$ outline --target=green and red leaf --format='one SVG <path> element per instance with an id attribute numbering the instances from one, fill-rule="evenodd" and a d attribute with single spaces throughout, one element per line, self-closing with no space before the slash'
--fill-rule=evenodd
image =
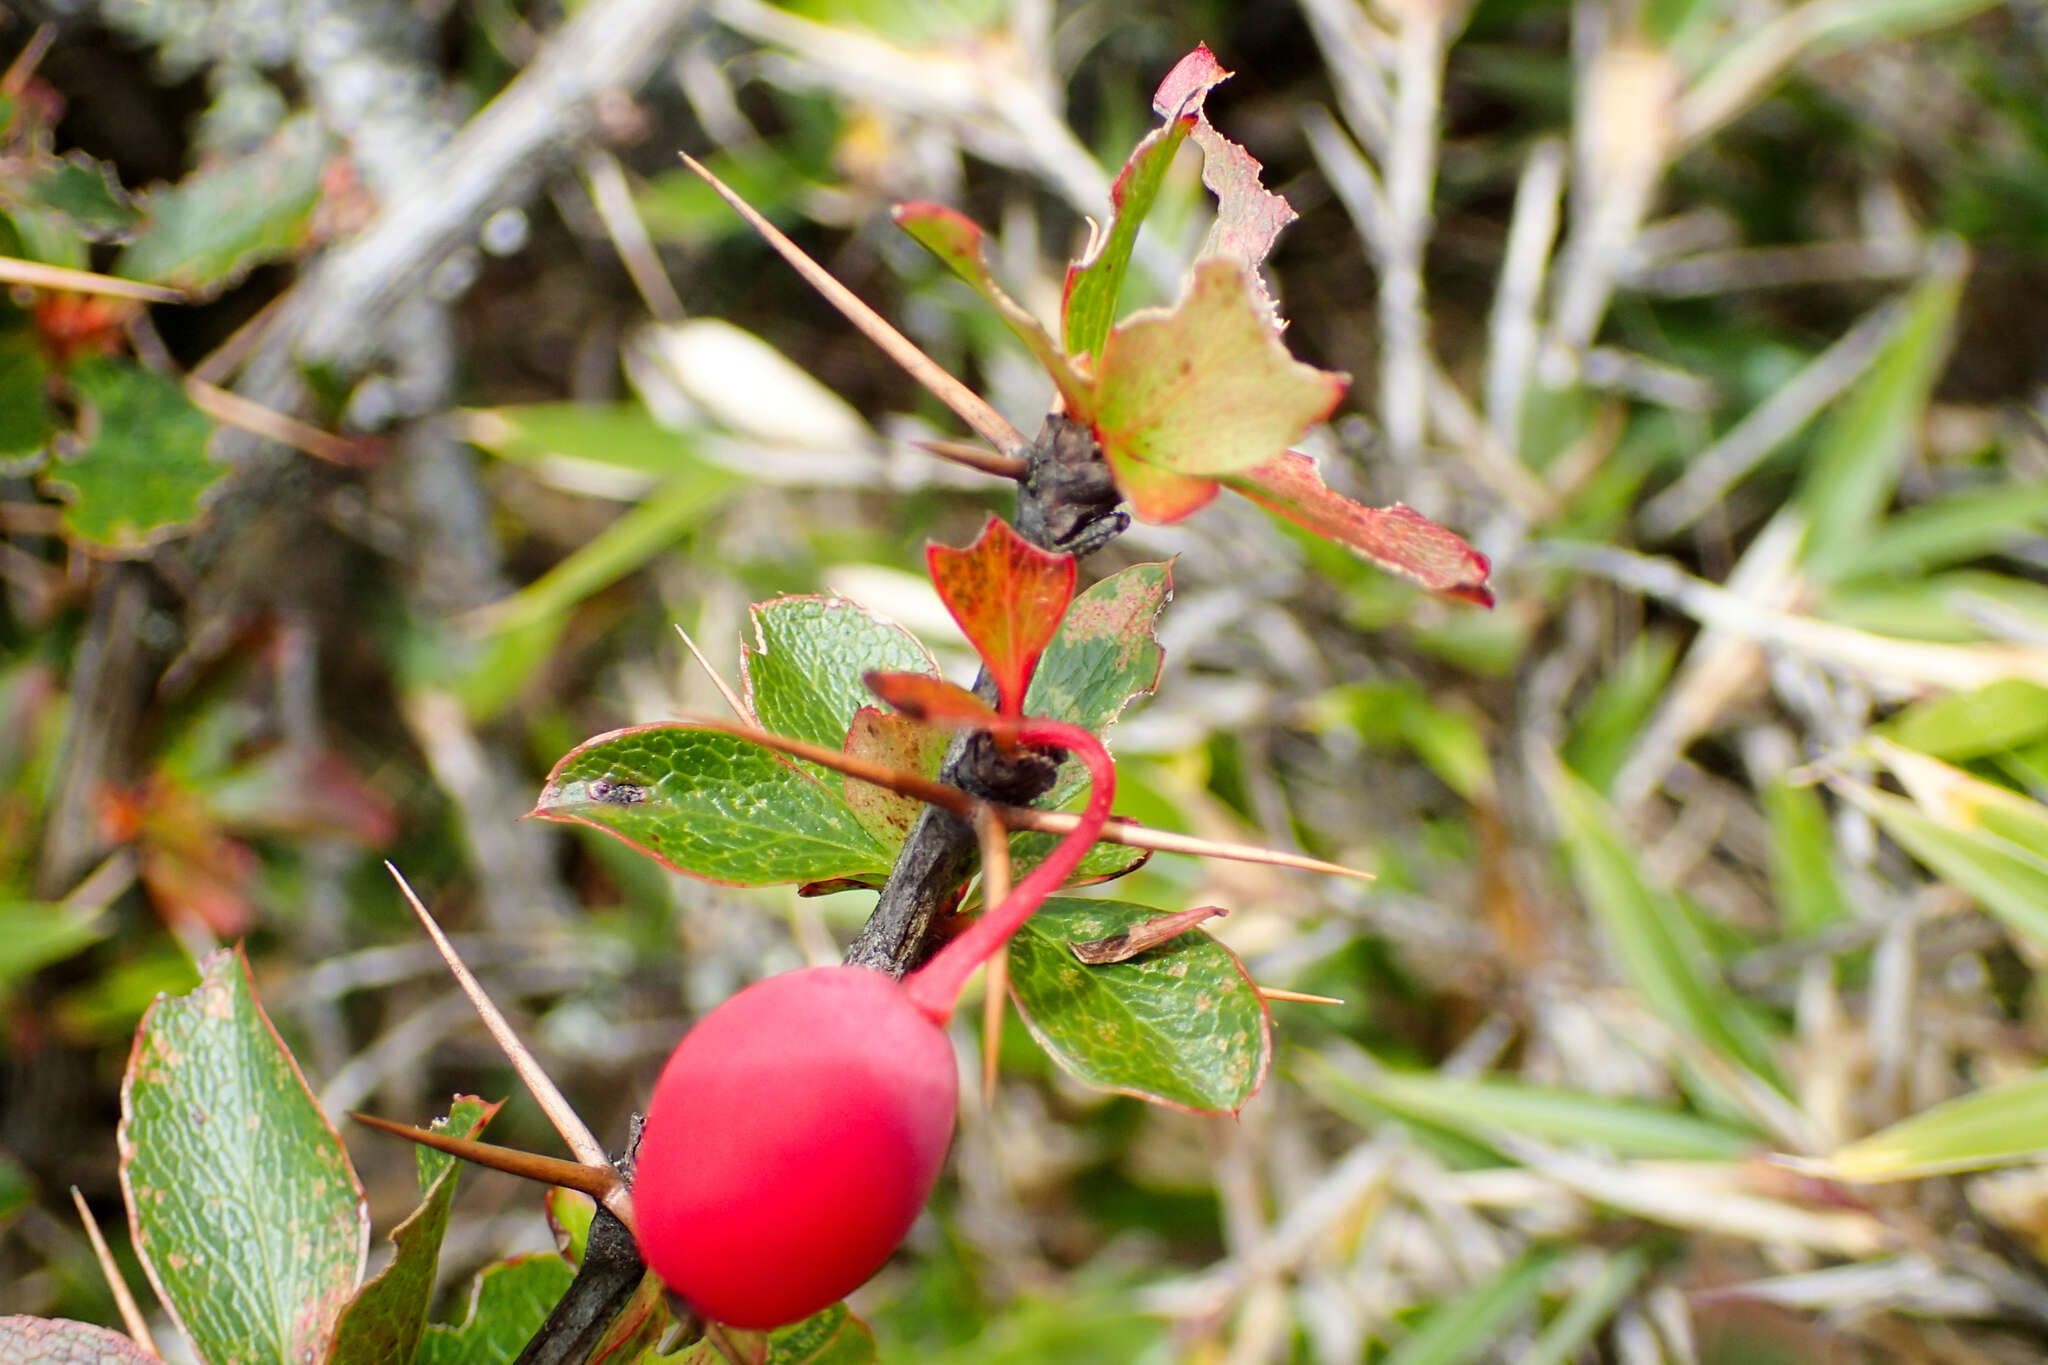
<path id="1" fill-rule="evenodd" d="M 901 712 L 885 712 L 875 707 L 865 707 L 856 714 L 845 741 L 844 752 L 853 757 L 929 778 L 936 776 L 949 741 L 946 732 Z M 846 803 L 870 835 L 892 848 L 902 846 L 923 809 L 923 801 L 847 775 L 843 778 Z M 897 677 L 915 677 L 921 675 L 891 675 Z"/>
<path id="2" fill-rule="evenodd" d="M 1122 487 L 1156 470 L 1202 480 L 1240 473 L 1276 459 L 1313 426 L 1326 419 L 1346 390 L 1347 377 L 1312 367 L 1292 358 L 1258 302 L 1251 267 L 1231 257 L 1215 256 L 1199 261 L 1183 298 L 1171 309 L 1143 311 L 1111 331 L 1098 364 L 1094 431 Z M 1153 497 L 1133 506 L 1142 518 L 1172 509 Z"/>
<path id="3" fill-rule="evenodd" d="M 421 1145 L 416 1152 L 422 1203 L 389 1234 L 395 1250 L 392 1260 L 360 1290 L 340 1315 L 327 1365 L 383 1365 L 387 1362 L 411 1360 L 425 1329 L 440 1256 L 461 1164 L 454 1156 Z M 473 1139 L 502 1106 L 502 1102 L 485 1102 L 474 1096 L 456 1096 L 448 1115 L 434 1122 L 432 1131 Z"/>
<path id="4" fill-rule="evenodd" d="M 431 1323 L 423 1334 L 412 1365 L 500 1365 L 519 1356 L 566 1291 L 576 1273 L 562 1257 L 548 1252 L 517 1257 L 487 1266 L 474 1281 L 466 1314 L 461 1324 Z"/>
<path id="5" fill-rule="evenodd" d="M 1403 504 L 1377 509 L 1365 507 L 1328 489 L 1311 458 L 1292 451 L 1226 481 L 1256 503 L 1324 538 L 1346 546 L 1378 566 L 1434 591 L 1482 606 L 1494 605 L 1488 583 L 1490 560 L 1457 535 Z"/>
<path id="6" fill-rule="evenodd" d="M 21 1316 L 0 1316 L 0 1365 L 159 1365 L 160 1358 L 141 1349 L 125 1336 L 105 1328 L 71 1320 Z"/>
<path id="7" fill-rule="evenodd" d="M 929 571 L 940 596 L 996 681 L 999 713 L 1012 718 L 1021 715 L 1027 689 L 1038 658 L 1057 632 L 1073 595 L 1076 572 L 1073 556 L 1047 552 L 1027 542 L 999 518 L 992 516 L 977 541 L 963 549 L 934 544 L 927 548 Z"/>
<path id="8" fill-rule="evenodd" d="M 158 997 L 139 1026 L 124 1082 L 117 1138 L 135 1248 L 167 1309 L 203 1360 L 324 1360 L 340 1315 L 360 1280 L 370 1232 L 363 1192 L 345 1151 L 257 1000 L 241 950 L 222 949 L 202 959 L 200 985 L 183 998 Z"/>
<path id="9" fill-rule="evenodd" d="M 1205 45 L 1198 45 L 1167 74 L 1153 96 L 1153 109 L 1165 122 L 1146 136 L 1129 157 L 1112 188 L 1113 215 L 1108 226 L 1094 237 L 1084 258 L 1068 266 L 1063 307 L 1063 338 L 1070 355 L 1098 355 L 1110 328 L 1139 226 L 1151 209 L 1167 169 L 1182 142 L 1192 136 L 1204 155 L 1203 183 L 1216 195 L 1219 209 L 1202 255 L 1229 255 L 1254 268 L 1266 258 L 1279 231 L 1297 216 L 1284 198 L 1263 189 L 1260 165 L 1244 148 L 1222 136 L 1209 121 L 1204 106 L 1208 92 L 1230 76 Z M 1275 321 L 1273 301 L 1255 276 L 1254 292 L 1269 323 Z M 1086 411 L 1069 400 L 1072 411 Z"/>
<path id="10" fill-rule="evenodd" d="M 1069 945 L 1134 930 L 1159 918 L 1158 910 L 1122 901 L 1055 897 L 1046 901 L 1009 942 L 1011 993 L 1029 1029 L 1064 1071 L 1087 1084 L 1196 1112 L 1236 1113 L 1260 1087 L 1271 1059 L 1271 1025 L 1266 1003 L 1232 952 L 1198 929 L 1190 930 L 1126 962 L 1094 968 L 1077 961 Z"/>
<path id="11" fill-rule="evenodd" d="M 1093 584 L 1073 601 L 1059 630 L 1040 659 L 1025 701 L 1026 714 L 1059 717 L 1103 735 L 1134 699 L 1152 693 L 1165 657 L 1154 632 L 1159 614 L 1172 594 L 1171 564 L 1158 562 L 1132 565 Z M 1086 768 L 1071 756 L 1062 766 L 1060 776 L 1040 804 L 1059 807 L 1086 783 Z"/>
<path id="12" fill-rule="evenodd" d="M 789 596 L 754 604 L 749 610 L 754 637 L 742 652 L 742 697 L 760 725 L 771 732 L 836 749 L 842 747 L 856 714 L 871 701 L 862 675 L 876 669 L 937 675 L 937 662 L 909 632 L 848 599 L 834 596 Z M 802 769 L 836 785 L 838 776 L 804 763 Z"/>
<path id="13" fill-rule="evenodd" d="M 675 871 L 721 884 L 759 885 L 887 875 L 895 853 L 866 830 L 840 793 L 836 773 L 828 786 L 813 770 L 742 737 L 682 724 L 656 724 L 610 732 L 575 748 L 555 766 L 533 812 L 537 817 L 600 829 Z M 843 744 L 844 731 L 829 742 Z"/>

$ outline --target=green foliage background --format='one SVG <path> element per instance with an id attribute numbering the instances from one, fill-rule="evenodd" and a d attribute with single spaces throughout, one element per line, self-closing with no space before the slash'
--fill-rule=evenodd
<path id="1" fill-rule="evenodd" d="M 1160 687 L 1115 729 L 1121 812 L 1158 827 L 1292 847 L 1377 873 L 1369 886 L 1162 856 L 1108 890 L 1120 901 L 1232 909 L 1216 929 L 1259 981 L 1344 1001 L 1278 1005 L 1274 1076 L 1238 1122 L 1203 1119 L 1076 1087 L 1011 1023 L 994 1104 L 971 1112 L 934 1209 L 897 1262 L 852 1302 L 892 1361 L 2031 1361 L 2048 1349 L 2040 1175 L 2048 841 L 2048 14 L 2036 0 L 1301 0 L 1297 6 L 812 3 L 710 7 L 622 112 L 420 285 L 431 318 L 362 375 L 315 368 L 293 413 L 329 439 L 256 460 L 183 373 L 246 390 L 273 356 L 203 364 L 270 303 L 303 297 L 390 195 L 388 130 L 351 132 L 304 36 L 257 5 L 115 6 L 57 20 L 36 77 L 0 88 L 0 255 L 187 289 L 89 357 L 59 355 L 29 293 L 0 311 L 0 1311 L 118 1321 L 64 1192 L 80 1187 L 133 1283 L 114 1145 L 130 1038 L 155 995 L 191 991 L 210 948 L 243 939 L 257 989 L 319 1103 L 419 1120 L 517 1089 L 412 929 L 378 862 L 403 865 L 598 1133 L 615 1140 L 686 1021 L 761 973 L 832 958 L 873 901 L 686 881 L 594 831 L 518 823 L 556 759 L 593 733 L 721 706 L 671 627 L 735 679 L 754 600 L 842 590 L 965 664 L 915 571 L 927 537 L 964 544 L 1008 493 L 905 444 L 958 431 L 672 160 L 691 150 L 1021 427 L 1033 428 L 1050 389 L 998 320 L 887 221 L 893 200 L 942 201 L 989 225 L 996 273 L 1043 318 L 1173 60 L 1202 40 L 1238 75 L 1208 105 L 1301 212 L 1270 264 L 1295 355 L 1355 377 L 1316 453 L 1340 492 L 1415 505 L 1495 557 L 1494 612 L 1433 600 L 1241 503 L 1125 536 L 1083 578 L 1176 554 Z M 463 1324 L 479 1267 L 489 1302 L 565 1281 L 531 1190 L 484 1176 L 445 1209 L 433 1358 L 498 1349 Z M 537 57 L 564 14 L 482 1 L 371 28 L 449 112 L 481 109 Z M 1204 236 L 1209 202 L 1186 155 L 1167 176 L 1126 296 L 1165 302 Z M 410 1155 L 348 1132 L 379 1245 L 420 1198 Z M 552 1151 L 543 1120 L 515 1097 L 490 1137 Z"/>

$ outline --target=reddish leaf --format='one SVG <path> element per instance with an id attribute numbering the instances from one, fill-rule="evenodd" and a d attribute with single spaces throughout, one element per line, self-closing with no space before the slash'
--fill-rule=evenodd
<path id="1" fill-rule="evenodd" d="M 1111 188 L 1113 214 L 1108 226 L 1093 233 L 1084 256 L 1067 266 L 1062 302 L 1063 339 L 1068 353 L 1076 357 L 1098 353 L 1111 326 L 1139 227 L 1152 208 L 1171 162 L 1196 120 L 1191 116 L 1172 120 L 1148 134 L 1133 151 Z M 1069 412 L 1081 421 L 1092 411 L 1092 399 L 1078 403 L 1069 398 Z"/>
<path id="2" fill-rule="evenodd" d="M 902 712 L 886 713 L 874 707 L 864 707 L 855 715 L 843 749 L 849 756 L 927 777 L 935 777 L 948 742 L 945 733 Z M 843 780 L 847 803 L 866 831 L 892 848 L 904 843 L 925 804 L 917 799 L 847 775 Z"/>
<path id="3" fill-rule="evenodd" d="M 1221 67 L 1204 42 L 1199 45 L 1181 58 L 1162 80 L 1153 97 L 1152 108 L 1163 117 L 1183 116 L 1198 112 L 1208 91 L 1234 74 Z"/>
<path id="4" fill-rule="evenodd" d="M 1191 136 L 1204 153 L 1203 183 L 1218 199 L 1217 215 L 1204 248 L 1204 254 L 1226 255 L 1255 268 L 1266 259 L 1279 233 L 1299 216 L 1284 197 L 1264 189 L 1261 178 L 1263 167 L 1245 148 L 1221 135 L 1203 115 L 1197 122 Z M 1253 270 L 1260 296 L 1270 311 L 1274 303 Z"/>
<path id="5" fill-rule="evenodd" d="M 1222 69 L 1205 45 L 1200 45 L 1175 65 L 1154 96 L 1154 110 L 1163 116 L 1195 117 L 1191 135 L 1204 154 L 1203 184 L 1218 198 L 1217 215 L 1202 255 L 1228 255 L 1254 268 L 1266 259 L 1279 232 L 1298 216 L 1284 198 L 1263 188 L 1261 164 L 1242 146 L 1224 137 L 1209 120 L 1204 107 L 1207 92 L 1233 73 Z M 1272 299 L 1255 275 L 1255 290 L 1269 317 L 1277 325 Z"/>
<path id="6" fill-rule="evenodd" d="M 969 690 L 931 675 L 910 673 L 870 672 L 863 678 L 872 693 L 913 720 L 952 727 L 991 727 L 999 720 L 997 712 Z"/>
<path id="7" fill-rule="evenodd" d="M 1221 486 L 1215 479 L 1185 475 L 1145 463 L 1113 451 L 1105 451 L 1119 490 L 1139 520 L 1154 524 L 1172 524 L 1199 510 L 1214 499 Z"/>
<path id="8" fill-rule="evenodd" d="M 1273 460 L 1334 409 L 1348 382 L 1345 376 L 1317 369 L 1292 358 L 1254 296 L 1251 268 L 1234 258 L 1217 256 L 1199 261 L 1184 297 L 1169 311 L 1147 310 L 1111 331 L 1099 365 L 1094 430 L 1123 488 L 1129 482 L 1144 496 L 1158 482 L 1136 466 L 1197 478 L 1237 474 Z M 1183 487 L 1172 498 L 1149 497 L 1133 504 L 1141 516 L 1153 515 L 1147 508 L 1187 511 L 1200 504 L 1195 490 Z"/>
<path id="9" fill-rule="evenodd" d="M 1087 253 L 1068 267 L 1062 308 L 1063 336 L 1068 353 L 1077 356 L 1098 354 L 1111 325 L 1137 232 L 1152 207 L 1163 179 L 1180 145 L 1203 119 L 1200 108 L 1208 90 L 1228 76 L 1205 46 L 1199 46 L 1170 71 L 1153 97 L 1153 108 L 1166 122 L 1143 138 L 1126 161 L 1111 189 L 1113 215 L 1107 226 L 1092 236 Z M 1067 406 L 1078 421 L 1092 414 L 1091 402 L 1077 402 L 1070 394 Z"/>
<path id="10" fill-rule="evenodd" d="M 1074 591 L 1076 568 L 1072 555 L 1054 555 L 1032 545 L 993 515 L 979 538 L 965 550 L 934 544 L 926 550 L 931 577 L 941 597 L 996 681 L 1000 714 L 1013 718 L 1021 716 L 1024 697 L 1037 660 L 1058 629 Z"/>
<path id="11" fill-rule="evenodd" d="M 1312 459 L 1292 451 L 1226 481 L 1251 500 L 1323 537 L 1344 545 L 1385 569 L 1435 591 L 1482 606 L 1492 607 L 1494 598 L 1487 585 L 1490 561 L 1457 535 L 1403 504 L 1379 509 L 1367 508 L 1327 489 Z"/>

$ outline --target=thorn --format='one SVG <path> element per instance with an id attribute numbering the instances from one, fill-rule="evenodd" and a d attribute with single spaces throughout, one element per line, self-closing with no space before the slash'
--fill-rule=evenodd
<path id="1" fill-rule="evenodd" d="M 30 287 L 162 303 L 177 303 L 185 301 L 185 296 L 179 291 L 161 286 L 120 279 L 91 272 L 0 256 L 0 283 L 25 285 Z"/>
<path id="2" fill-rule="evenodd" d="M 74 1185 L 69 1188 L 74 1204 L 85 1230 L 99 1266 L 115 1300 L 127 1333 L 137 1346 L 150 1356 L 160 1358 L 160 1354 L 146 1321 L 113 1258 L 97 1222 L 78 1187 Z"/>
<path id="3" fill-rule="evenodd" d="M 961 790 L 920 775 L 889 768 L 833 750 L 764 731 L 751 724 L 736 724 L 712 718 L 684 718 L 684 723 L 726 733 L 937 806 L 970 823 L 982 802 Z M 1105 825 L 1100 840 L 1140 849 L 1270 865 L 1370 881 L 1374 874 L 1298 854 L 1156 830 L 1121 817 L 1112 817 Z M 1066 835 L 1079 826 L 1080 814 L 990 803 L 1010 829 Z"/>
<path id="4" fill-rule="evenodd" d="M 595 1166 L 418 1128 L 357 1111 L 347 1111 L 351 1119 L 373 1129 L 493 1169 L 541 1183 L 573 1189 L 592 1197 L 618 1213 L 613 1201 L 627 1190 L 624 1181 L 610 1165 Z M 631 1229 L 632 1223 L 623 1215 L 618 1215 Z"/>
<path id="5" fill-rule="evenodd" d="M 19 96 L 56 39 L 57 26 L 46 21 L 37 28 L 16 58 L 0 76 L 0 96 L 11 99 Z"/>
<path id="6" fill-rule="evenodd" d="M 992 954 L 985 965 L 982 1050 L 982 1096 L 984 1107 L 993 1104 L 998 1076 L 1001 1037 L 1004 1024 L 1008 977 L 1007 944 Z M 1008 897 L 1011 887 L 1008 829 L 999 813 L 985 805 L 977 811 L 974 822 L 982 859 L 982 902 L 985 907 L 994 907 Z"/>
<path id="7" fill-rule="evenodd" d="M 739 697 L 711 664 L 686 630 L 679 623 L 674 627 L 687 648 L 731 709 L 739 722 L 743 724 L 755 724 L 755 720 Z"/>
<path id="8" fill-rule="evenodd" d="M 385 866 L 395 880 L 453 975 L 512 1066 L 571 1151 L 585 1165 L 610 1169 L 607 1154 L 503 1016 L 461 959 L 441 929 L 396 866 L 387 860 Z"/>
<path id="9" fill-rule="evenodd" d="M 680 159 L 761 235 L 806 281 L 907 373 L 959 416 L 967 425 L 1005 456 L 1020 458 L 1029 445 L 1021 433 L 974 392 L 951 375 L 857 297 L 757 211 L 695 159 L 684 153 Z"/>
<path id="10" fill-rule="evenodd" d="M 297 450 L 318 459 L 347 468 L 359 468 L 373 462 L 377 444 L 370 438 L 353 439 L 333 433 L 262 405 L 194 376 L 187 376 L 184 386 L 187 397 L 201 412 L 218 423 L 240 429 Z"/>
<path id="11" fill-rule="evenodd" d="M 704 1335 L 727 1365 L 750 1365 L 749 1361 L 727 1334 L 723 1324 L 707 1319 L 704 1323 Z"/>
<path id="12" fill-rule="evenodd" d="M 1264 1000 L 1329 1005 L 1341 1005 L 1345 1003 L 1343 999 L 1260 985 L 1255 987 Z"/>
<path id="13" fill-rule="evenodd" d="M 971 443 L 945 440 L 918 440 L 910 442 L 913 447 L 949 461 L 990 474 L 1021 481 L 1028 473 L 1028 462 L 1020 458 L 987 450 Z"/>

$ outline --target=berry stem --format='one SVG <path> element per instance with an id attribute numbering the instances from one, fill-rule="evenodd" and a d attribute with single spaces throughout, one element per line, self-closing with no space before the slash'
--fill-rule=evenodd
<path id="1" fill-rule="evenodd" d="M 1015 885 L 1007 895 L 920 968 L 904 978 L 903 986 L 913 1004 L 941 1025 L 947 1023 L 969 976 L 1010 937 L 1052 892 L 1065 882 L 1103 831 L 1114 799 L 1115 771 L 1106 749 L 1092 732 L 1070 723 L 1034 718 L 1024 720 L 1011 732 L 1014 739 L 1028 745 L 1055 747 L 1075 753 L 1089 770 L 1091 784 L 1088 802 L 1075 828 L 1056 846 L 1049 856 Z"/>

